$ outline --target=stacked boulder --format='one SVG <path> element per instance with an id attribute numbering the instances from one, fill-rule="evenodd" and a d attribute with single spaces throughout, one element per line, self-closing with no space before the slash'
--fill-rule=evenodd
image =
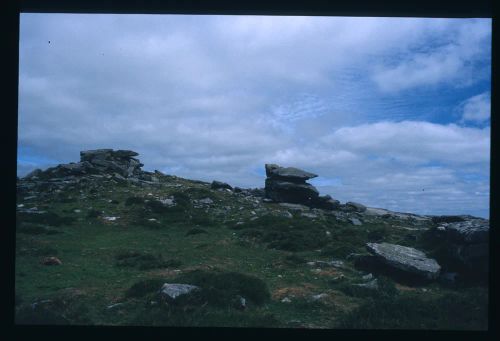
<path id="1" fill-rule="evenodd" d="M 48 178 L 52 178 L 70 176 L 76 176 L 90 174 L 115 174 L 126 179 L 135 176 L 140 176 L 142 173 L 141 167 L 144 165 L 137 159 L 133 157 L 140 155 L 134 151 L 126 150 L 100 149 L 96 150 L 80 151 L 80 162 L 76 163 L 62 164 L 55 167 L 51 167 L 44 171 L 37 169 L 25 176 L 25 179 Z"/>
<path id="2" fill-rule="evenodd" d="M 339 201 L 333 199 L 328 195 L 320 197 L 317 189 L 306 181 L 318 175 L 292 167 L 281 167 L 275 164 L 266 164 L 265 166 L 267 179 L 265 181 L 265 197 L 276 202 L 282 202 L 302 204 L 311 207 L 329 209 L 334 209 L 340 206 Z"/>

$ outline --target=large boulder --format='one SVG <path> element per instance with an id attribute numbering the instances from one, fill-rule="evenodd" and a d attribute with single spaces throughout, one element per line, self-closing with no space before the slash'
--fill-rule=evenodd
<path id="1" fill-rule="evenodd" d="M 265 184 L 265 189 L 266 197 L 277 202 L 285 202 L 302 204 L 310 206 L 315 203 L 319 193 L 315 187 L 306 183 L 298 183 L 286 181 L 271 179 L 267 178 Z"/>
<path id="2" fill-rule="evenodd" d="M 442 233 L 441 238 L 444 238 L 444 242 L 449 256 L 455 261 L 469 271 L 476 273 L 487 273 L 489 269 L 489 221 L 485 219 L 475 218 L 471 217 L 462 221 L 457 221 L 446 223 L 441 223 L 438 228 Z"/>
<path id="3" fill-rule="evenodd" d="M 288 181 L 291 182 L 298 182 L 300 183 L 312 178 L 317 177 L 317 175 L 297 168 L 291 167 L 281 167 L 277 165 L 273 164 L 266 164 L 265 166 L 266 172 L 266 176 L 269 178 Z"/>
<path id="4" fill-rule="evenodd" d="M 386 243 L 367 243 L 366 246 L 369 252 L 373 254 L 377 259 L 377 260 L 390 267 L 427 279 L 436 279 L 439 275 L 441 268 L 439 264 L 433 259 L 426 257 L 425 253 L 416 249 L 399 245 Z"/>

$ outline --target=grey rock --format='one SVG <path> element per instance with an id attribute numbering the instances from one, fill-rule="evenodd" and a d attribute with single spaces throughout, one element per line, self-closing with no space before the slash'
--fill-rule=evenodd
<path id="1" fill-rule="evenodd" d="M 279 205 L 286 208 L 290 210 L 297 211 L 309 211 L 310 209 L 310 208 L 304 205 L 299 204 L 287 203 L 279 203 Z"/>
<path id="2" fill-rule="evenodd" d="M 339 209 L 340 207 L 340 201 L 334 199 L 329 195 L 326 195 L 322 196 L 318 196 L 314 204 L 315 207 L 324 209 L 328 210 L 332 210 Z"/>
<path id="3" fill-rule="evenodd" d="M 296 181 L 303 182 L 307 180 L 318 176 L 318 175 L 308 172 L 302 170 L 297 168 L 291 167 L 281 167 L 277 165 L 273 164 L 266 164 L 265 167 L 266 171 L 266 175 L 268 178 L 279 179 L 295 182 Z"/>
<path id="4" fill-rule="evenodd" d="M 363 205 L 355 202 L 348 202 L 345 204 L 345 208 L 347 211 L 362 212 L 366 211 L 367 207 Z"/>
<path id="5" fill-rule="evenodd" d="M 370 282 L 358 284 L 353 284 L 356 286 L 365 288 L 374 290 L 378 289 L 378 280 L 376 279 L 374 279 L 370 281 Z"/>
<path id="6" fill-rule="evenodd" d="M 371 280 L 373 279 L 373 275 L 370 273 L 361 277 L 363 278 L 361 279 L 366 280 Z"/>
<path id="7" fill-rule="evenodd" d="M 489 239 L 489 223 L 487 220 L 479 219 L 474 219 L 461 222 L 447 224 L 446 228 L 447 234 L 449 239 L 454 241 L 466 244 L 487 243 Z"/>
<path id="8" fill-rule="evenodd" d="M 42 170 L 40 169 L 35 169 L 23 177 L 23 179 L 28 179 L 37 178 L 42 174 Z"/>
<path id="9" fill-rule="evenodd" d="M 318 215 L 317 215 L 313 213 L 306 212 L 302 212 L 301 215 L 302 217 L 311 218 L 309 219 L 314 219 L 318 218 Z"/>
<path id="10" fill-rule="evenodd" d="M 208 205 L 213 204 L 213 200 L 212 199 L 207 197 L 208 198 L 205 198 L 197 200 L 198 205 L 199 204 Z"/>
<path id="11" fill-rule="evenodd" d="M 178 297 L 182 295 L 188 294 L 196 290 L 200 289 L 198 286 L 186 284 L 170 283 L 164 283 L 160 290 L 161 297 L 162 295 L 165 299 L 166 298 L 174 300 Z"/>
<path id="12" fill-rule="evenodd" d="M 285 202 L 303 204 L 310 205 L 316 200 L 314 199 L 318 197 L 319 193 L 315 187 L 309 184 L 305 183 L 297 183 L 279 180 L 275 180 L 268 178 L 266 181 L 266 185 L 265 189 L 266 197 L 271 199 L 277 202 Z"/>
<path id="13" fill-rule="evenodd" d="M 362 223 L 359 219 L 355 218 L 349 218 L 349 220 L 353 225 L 360 226 L 362 225 Z"/>
<path id="14" fill-rule="evenodd" d="M 399 245 L 386 243 L 367 243 L 366 245 L 369 252 L 376 256 L 377 259 L 389 266 L 429 279 L 433 279 L 437 278 L 441 269 L 440 265 L 433 259 L 426 257 L 425 253 L 416 249 Z"/>
<path id="15" fill-rule="evenodd" d="M 214 180 L 211 184 L 211 189 L 227 189 L 232 190 L 232 186 L 231 186 L 228 184 L 223 182 L 217 181 Z"/>

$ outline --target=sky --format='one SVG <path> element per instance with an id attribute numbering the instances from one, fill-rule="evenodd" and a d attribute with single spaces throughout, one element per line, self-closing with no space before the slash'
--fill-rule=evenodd
<path id="1" fill-rule="evenodd" d="M 264 187 L 265 163 L 300 168 L 320 175 L 310 181 L 319 191 L 343 202 L 350 201 L 401 212 L 438 215 L 465 214 L 489 217 L 491 50 L 491 19 L 382 18 L 279 16 L 61 14 L 22 13 L 20 24 L 18 142 L 18 177 L 36 168 L 44 169 L 61 163 L 78 162 L 80 150 L 106 148 L 135 150 L 147 171 L 159 170 L 167 174 L 207 181 L 217 180 L 245 188 Z"/>

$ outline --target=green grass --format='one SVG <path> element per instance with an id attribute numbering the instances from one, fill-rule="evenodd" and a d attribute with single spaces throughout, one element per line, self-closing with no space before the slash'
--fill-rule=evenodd
<path id="1" fill-rule="evenodd" d="M 173 177 L 164 177 L 165 184 L 179 184 L 184 187 L 145 188 L 131 184 L 121 187 L 98 180 L 93 184 L 77 186 L 63 194 L 78 200 L 65 202 L 48 199 L 34 203 L 38 208 L 51 212 L 47 215 L 18 214 L 16 241 L 16 323 L 32 324 L 148 325 L 181 326 L 284 327 L 310 326 L 320 328 L 431 328 L 472 329 L 484 326 L 488 292 L 481 287 L 468 291 L 464 288 L 453 289 L 427 283 L 424 288 L 433 288 L 432 293 L 394 292 L 394 279 L 379 279 L 380 291 L 372 292 L 351 285 L 362 282 L 361 276 L 345 257 L 350 253 L 366 253 L 365 244 L 368 240 L 381 240 L 409 246 L 419 245 L 438 250 L 439 245 L 429 244 L 420 232 L 393 229 L 380 221 L 356 226 L 327 217 L 313 220 L 296 216 L 292 219 L 278 217 L 279 204 L 265 204 L 270 213 L 250 222 L 252 205 L 228 193 L 209 190 L 208 186 Z M 203 290 L 178 300 L 175 304 L 165 304 L 159 299 L 158 291 L 165 282 L 196 284 Z M 312 260 L 327 260 L 344 259 L 346 268 L 325 274 L 315 272 L 306 263 Z M 236 209 L 219 216 L 215 210 L 193 207 L 192 200 L 209 197 L 214 201 L 214 206 L 231 206 Z M 276 293 L 289 289 L 303 291 L 303 296 L 292 298 L 292 303 L 282 303 Z M 45 256 L 57 256 L 63 263 L 58 266 L 43 266 L 40 262 Z M 325 292 L 330 294 L 332 302 L 311 301 L 310 296 Z M 176 205 L 171 207 L 160 206 L 155 198 L 174 197 Z M 247 299 L 247 309 L 238 308 L 238 295 Z M 453 311 L 460 311 L 459 304 L 466 310 L 462 317 L 452 316 Z M 121 217 L 113 222 L 105 221 L 100 215 Z M 50 301 L 32 309 L 32 302 Z M 417 233 L 417 240 L 408 239 L 409 233 Z M 341 274 L 344 280 L 332 280 Z M 234 225 L 239 220 L 244 221 L 243 225 Z M 107 307 L 117 303 L 122 303 L 113 308 Z"/>

